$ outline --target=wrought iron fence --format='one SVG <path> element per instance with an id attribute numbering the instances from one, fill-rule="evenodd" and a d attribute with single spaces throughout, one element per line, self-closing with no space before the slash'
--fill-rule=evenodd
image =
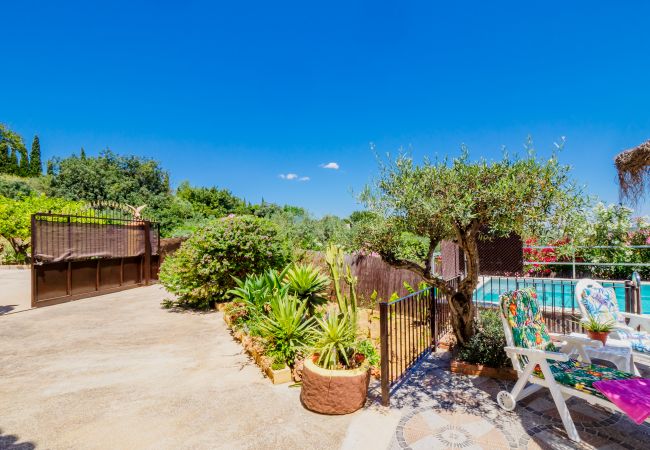
<path id="1" fill-rule="evenodd" d="M 381 386 L 382 390 L 382 401 L 384 405 L 389 405 L 390 391 L 403 380 L 408 372 L 430 353 L 434 345 L 435 314 L 434 305 L 435 290 L 428 288 L 393 301 L 380 303 Z"/>

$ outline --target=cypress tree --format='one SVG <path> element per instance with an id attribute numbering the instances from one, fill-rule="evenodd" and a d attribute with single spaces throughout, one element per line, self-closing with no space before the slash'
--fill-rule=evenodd
<path id="1" fill-rule="evenodd" d="M 54 165 L 52 160 L 48 160 L 47 163 L 47 175 L 54 175 Z"/>
<path id="2" fill-rule="evenodd" d="M 19 173 L 19 164 L 16 149 L 12 147 L 11 149 L 11 153 L 9 159 L 8 168 L 7 173 L 14 175 L 18 175 Z"/>
<path id="3" fill-rule="evenodd" d="M 8 169 L 9 157 L 9 151 L 8 144 L 1 139 L 3 139 L 0 135 L 0 173 L 7 173 Z"/>
<path id="4" fill-rule="evenodd" d="M 20 144 L 17 151 L 20 155 L 18 174 L 23 177 L 26 177 L 30 175 L 30 167 L 28 153 L 26 148 L 22 142 L 22 138 Z"/>
<path id="5" fill-rule="evenodd" d="M 41 155 L 40 142 L 39 137 L 35 134 L 32 144 L 30 158 L 30 176 L 38 176 L 42 175 L 42 168 Z"/>
<path id="6" fill-rule="evenodd" d="M 82 159 L 86 159 L 86 156 L 85 151 L 83 147 L 81 147 L 80 154 L 80 158 Z"/>

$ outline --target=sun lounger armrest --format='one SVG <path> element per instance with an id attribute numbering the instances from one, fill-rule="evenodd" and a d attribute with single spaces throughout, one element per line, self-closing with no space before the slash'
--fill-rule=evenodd
<path id="1" fill-rule="evenodd" d="M 650 315 L 644 314 L 642 315 L 623 312 L 620 312 L 621 315 L 629 320 L 628 326 L 635 329 L 639 326 L 642 331 L 650 332 Z"/>
<path id="2" fill-rule="evenodd" d="M 532 349 L 516 347 L 510 347 L 508 346 L 503 349 L 507 352 L 505 353 L 511 354 L 513 353 L 519 355 L 526 356 L 532 359 L 547 359 L 559 361 L 569 361 L 569 355 L 564 353 L 546 351 L 537 349 Z"/>
<path id="3" fill-rule="evenodd" d="M 551 338 L 555 342 L 565 342 L 568 344 L 572 344 L 575 346 L 585 346 L 590 347 L 599 348 L 603 346 L 602 342 L 595 340 L 582 336 L 576 336 L 566 335 L 555 333 L 549 333 Z"/>

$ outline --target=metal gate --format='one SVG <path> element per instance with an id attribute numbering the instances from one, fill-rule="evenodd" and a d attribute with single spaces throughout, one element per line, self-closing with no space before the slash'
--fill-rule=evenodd
<path id="1" fill-rule="evenodd" d="M 150 284 L 158 278 L 159 242 L 159 224 L 138 218 L 128 218 L 106 215 L 75 215 L 44 213 L 38 213 L 31 216 L 31 268 L 32 288 L 31 303 L 32 307 L 46 306 Z"/>

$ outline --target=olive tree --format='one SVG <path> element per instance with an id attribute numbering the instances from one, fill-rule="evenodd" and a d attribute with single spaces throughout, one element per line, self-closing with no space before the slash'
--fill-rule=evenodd
<path id="1" fill-rule="evenodd" d="M 402 154 L 395 159 L 380 163 L 380 173 L 376 181 L 361 194 L 361 200 L 377 214 L 378 219 L 367 223 L 365 231 L 359 234 L 367 250 L 378 252 L 390 265 L 415 272 L 449 298 L 453 331 L 460 345 L 464 345 L 474 333 L 474 310 L 472 295 L 478 284 L 480 272 L 478 246 L 479 239 L 494 236 L 506 236 L 512 233 L 528 235 L 543 229 L 566 227 L 572 212 L 582 201 L 582 194 L 569 179 L 569 167 L 559 164 L 556 154 L 545 160 L 537 158 L 531 149 L 525 158 L 505 156 L 499 161 L 480 160 L 473 163 L 464 147 L 462 155 L 456 159 L 426 160 L 420 165 L 415 164 L 411 157 Z M 442 240 L 453 240 L 462 250 L 466 264 L 466 275 L 454 288 L 432 272 L 433 255 Z M 401 259 L 396 251 L 401 234 L 406 231 L 428 239 L 428 251 L 422 260 Z"/>

